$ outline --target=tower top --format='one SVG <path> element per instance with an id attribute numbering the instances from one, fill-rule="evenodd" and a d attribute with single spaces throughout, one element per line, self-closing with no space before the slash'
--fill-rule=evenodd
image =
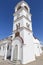
<path id="1" fill-rule="evenodd" d="M 16 12 L 18 8 L 23 7 L 25 6 L 29 11 L 30 8 L 28 4 L 26 4 L 28 3 L 23 0 L 22 0 L 15 6 L 15 10 Z"/>

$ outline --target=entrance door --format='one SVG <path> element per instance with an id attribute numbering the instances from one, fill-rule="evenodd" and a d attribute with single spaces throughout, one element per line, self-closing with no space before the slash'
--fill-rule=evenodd
<path id="1" fill-rule="evenodd" d="M 13 55 L 14 59 L 12 60 L 17 61 L 18 57 L 18 45 L 16 45 L 14 49 L 14 57 Z"/>

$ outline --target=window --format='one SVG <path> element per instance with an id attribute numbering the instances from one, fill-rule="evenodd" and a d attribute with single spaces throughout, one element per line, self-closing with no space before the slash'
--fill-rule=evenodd
<path id="1" fill-rule="evenodd" d="M 21 33 L 17 32 L 15 33 L 15 37 L 20 36 L 20 34 Z"/>
<path id="2" fill-rule="evenodd" d="M 27 11 L 29 9 L 25 6 L 24 6 Z"/>
<path id="3" fill-rule="evenodd" d="M 17 10 L 21 9 L 21 7 L 20 5 L 17 9 Z"/>
<path id="4" fill-rule="evenodd" d="M 20 5 L 17 9 L 18 10 L 22 8 Z M 28 10 L 27 6 L 24 6 L 25 9 Z"/>
<path id="5" fill-rule="evenodd" d="M 21 28 L 20 27 L 20 23 L 16 24 L 17 29 Z"/>
<path id="6" fill-rule="evenodd" d="M 1 46 L 0 49 L 1 51 Z"/>
<path id="7" fill-rule="evenodd" d="M 30 25 L 27 23 L 26 22 L 26 26 L 29 28 Z"/>

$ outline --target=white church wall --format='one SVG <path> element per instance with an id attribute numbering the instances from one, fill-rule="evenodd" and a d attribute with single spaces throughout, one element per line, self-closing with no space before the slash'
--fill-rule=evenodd
<path id="1" fill-rule="evenodd" d="M 8 43 L 7 48 L 7 57 L 11 56 L 11 51 L 12 47 L 11 43 Z"/>
<path id="2" fill-rule="evenodd" d="M 36 56 L 40 56 L 40 50 L 38 45 L 36 44 L 34 44 L 35 48 L 34 47 L 35 55 Z"/>
<path id="3" fill-rule="evenodd" d="M 31 14 L 29 12 L 28 18 L 31 22 Z"/>
<path id="4" fill-rule="evenodd" d="M 40 50 L 40 54 L 42 54 L 43 51 L 41 47 L 41 43 L 39 46 Z"/>
<path id="5" fill-rule="evenodd" d="M 24 29 L 24 44 L 33 45 L 33 40 L 32 37 L 33 39 L 32 32 L 28 31 L 30 30 Z M 30 40 L 31 40 L 31 41 L 30 42 Z"/>
<path id="6" fill-rule="evenodd" d="M 27 24 L 28 22 L 29 28 L 28 29 L 32 30 L 32 25 L 31 27 L 32 23 L 29 19 L 23 18 L 23 23 L 26 28 L 27 28 L 26 22 Z"/>
<path id="7" fill-rule="evenodd" d="M 27 11 L 26 13 L 24 9 L 20 12 L 20 16 L 24 16 L 27 17 Z"/>
<path id="8" fill-rule="evenodd" d="M 4 56 L 5 50 L 2 44 L 0 51 L 0 56 Z"/>
<path id="9" fill-rule="evenodd" d="M 30 62 L 34 60 L 35 60 L 34 49 L 34 47 L 32 37 L 32 33 L 29 34 L 24 28 L 23 32 L 24 36 L 24 40 L 23 53 L 23 64 Z M 31 41 L 30 42 L 30 40 L 31 40 Z"/>
<path id="10" fill-rule="evenodd" d="M 9 45 L 9 49 L 7 48 L 8 46 L 8 42 L 4 41 L 3 40 L 3 44 L 0 45 L 1 49 L 0 50 L 0 56 L 3 56 L 3 60 L 4 58 L 6 61 L 7 57 L 9 57 L 11 55 L 10 50 L 11 46 L 10 48 L 11 45 Z"/>
<path id="11" fill-rule="evenodd" d="M 24 45 L 23 48 L 23 62 L 21 63 L 25 64 L 31 62 L 35 60 L 34 52 L 33 51 L 32 46 Z"/>
<path id="12" fill-rule="evenodd" d="M 37 39 L 36 39 L 33 37 L 34 49 L 35 56 L 40 56 L 40 55 L 42 51 L 40 45 L 40 41 Z"/>

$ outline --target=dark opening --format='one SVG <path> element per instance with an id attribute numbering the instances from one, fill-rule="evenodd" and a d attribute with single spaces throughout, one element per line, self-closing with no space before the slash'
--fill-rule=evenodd
<path id="1" fill-rule="evenodd" d="M 7 47 L 7 50 L 9 50 L 9 44 Z"/>
<path id="2" fill-rule="evenodd" d="M 17 29 L 21 28 L 20 27 L 20 23 L 16 24 Z"/>
<path id="3" fill-rule="evenodd" d="M 16 9 L 18 10 L 22 7 L 20 6 Z"/>
<path id="4" fill-rule="evenodd" d="M 9 56 L 6 58 L 10 60 L 11 58 L 11 56 Z"/>
<path id="5" fill-rule="evenodd" d="M 17 9 L 17 10 L 21 9 L 21 7 L 20 5 Z M 25 9 L 28 10 L 27 6 L 24 6 Z"/>
<path id="6" fill-rule="evenodd" d="M 15 33 L 15 37 L 20 36 L 20 34 L 21 33 L 17 32 Z"/>
<path id="7" fill-rule="evenodd" d="M 24 6 L 27 11 L 29 9 L 25 6 Z"/>

